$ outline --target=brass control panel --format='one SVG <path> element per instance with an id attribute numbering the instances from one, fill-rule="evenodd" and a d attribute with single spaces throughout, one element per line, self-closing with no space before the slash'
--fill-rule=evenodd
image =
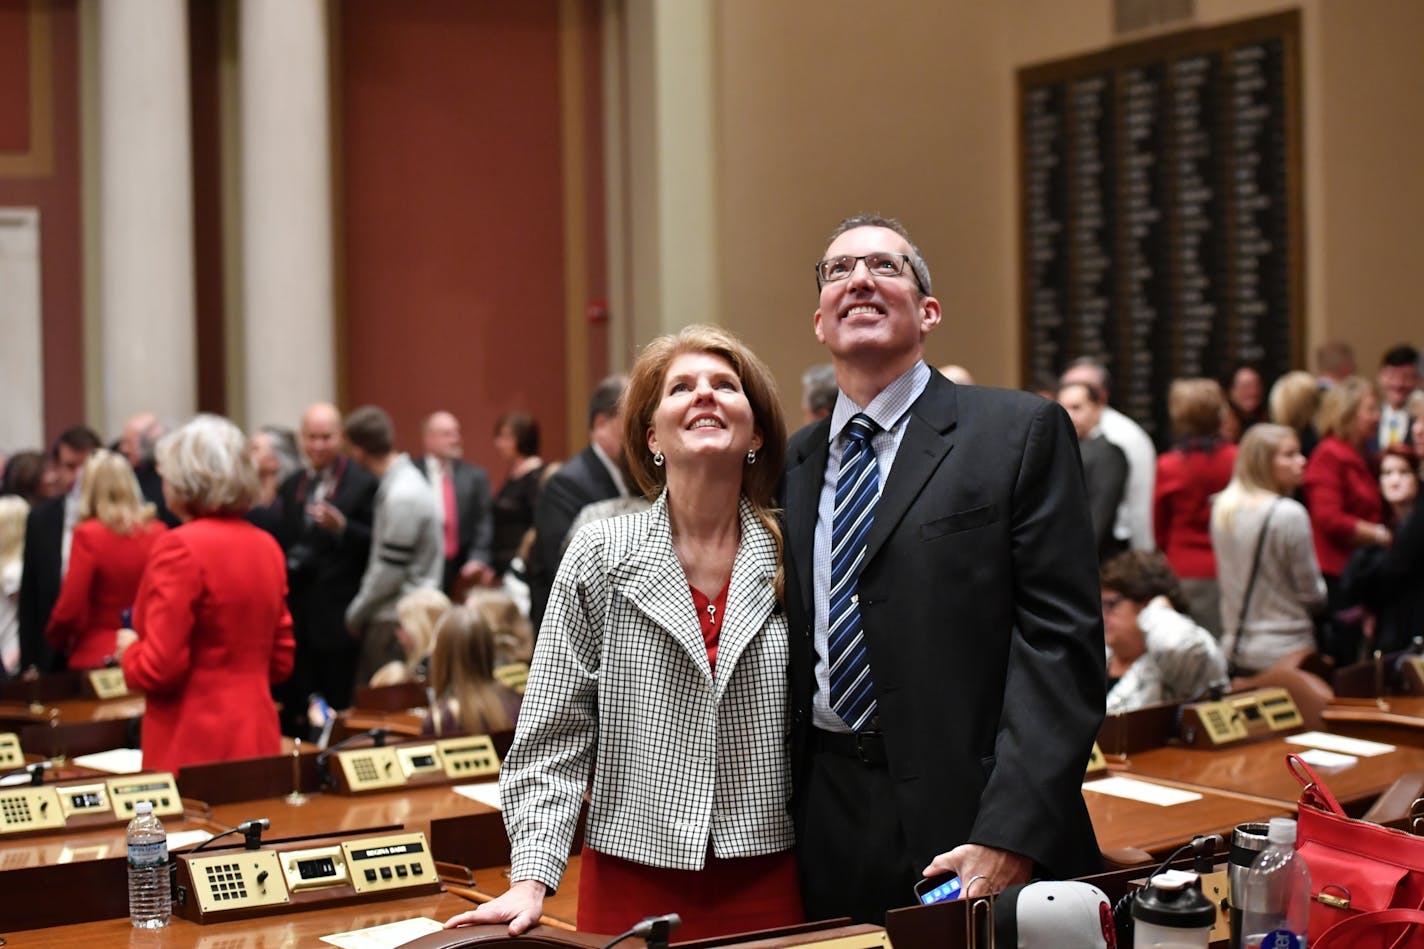
<path id="1" fill-rule="evenodd" d="M 92 670 L 87 673 L 85 681 L 88 689 L 98 700 L 104 700 L 125 697 L 131 694 L 121 668 L 112 667 Z"/>
<path id="2" fill-rule="evenodd" d="M 289 850 L 280 843 L 257 850 L 233 849 L 215 853 L 178 854 L 179 880 L 176 903 L 178 915 L 202 923 L 352 903 L 372 898 L 403 897 L 442 889 L 424 833 L 402 832 L 343 841 L 332 839 L 313 846 L 310 839 L 292 843 Z"/>
<path id="3" fill-rule="evenodd" d="M 1182 706 L 1181 736 L 1184 742 L 1195 747 L 1219 747 L 1274 735 L 1302 727 L 1303 718 L 1289 693 L 1284 688 L 1263 688 L 1225 697 L 1221 700 L 1190 703 Z"/>
<path id="4" fill-rule="evenodd" d="M 496 668 L 493 672 L 494 678 L 507 687 L 521 694 L 525 692 L 526 685 L 530 670 L 528 665 L 524 663 L 511 663 Z"/>
<path id="5" fill-rule="evenodd" d="M 0 771 L 9 771 L 23 766 L 25 761 L 18 737 L 15 733 L 0 733 Z"/>
<path id="6" fill-rule="evenodd" d="M 107 782 L 96 782 L 87 784 L 58 786 L 55 788 L 64 817 L 66 821 L 74 816 L 99 814 L 108 817 L 112 814 Z"/>
<path id="7" fill-rule="evenodd" d="M 13 786 L 0 789 L 0 835 L 7 835 L 63 828 L 65 824 L 65 816 L 54 786 Z"/>
<path id="8" fill-rule="evenodd" d="M 341 750 L 333 754 L 336 764 L 332 771 L 338 792 L 353 794 L 403 787 L 467 781 L 499 774 L 500 758 L 490 737 L 480 735 L 410 743 L 399 745 Z"/>
<path id="9" fill-rule="evenodd" d="M 149 773 L 107 779 L 107 784 L 114 817 L 126 822 L 134 816 L 134 807 L 138 802 L 146 800 L 152 802 L 154 815 L 161 817 L 176 816 L 183 814 L 183 805 L 173 775 L 169 773 Z"/>
<path id="10" fill-rule="evenodd" d="M 1107 762 L 1098 743 L 1095 741 L 1092 748 L 1085 774 L 1090 777 L 1106 772 L 1107 768 Z"/>
<path id="11" fill-rule="evenodd" d="M 134 815 L 134 807 L 137 802 L 147 800 L 153 803 L 155 813 L 165 817 L 182 816 L 184 809 L 173 776 L 169 772 L 111 777 L 103 780 L 87 779 L 35 786 L 31 785 L 0 788 L 0 837 L 61 829 L 87 828 L 128 822 Z"/>

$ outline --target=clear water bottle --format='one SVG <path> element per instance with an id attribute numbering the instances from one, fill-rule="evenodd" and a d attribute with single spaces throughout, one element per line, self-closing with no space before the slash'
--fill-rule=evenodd
<path id="1" fill-rule="evenodd" d="M 129 906 L 132 926 L 138 928 L 162 928 L 169 924 L 171 913 L 170 884 L 166 833 L 160 819 L 154 815 L 151 801 L 140 801 L 135 806 L 135 816 L 127 827 L 127 851 L 129 886 Z"/>
<path id="2" fill-rule="evenodd" d="M 1256 858 L 1246 876 L 1242 904 L 1242 946 L 1246 949 L 1304 949 L 1307 945 L 1307 926 L 1310 902 L 1310 874 L 1305 862 L 1295 851 L 1296 821 L 1284 818 L 1274 818 L 1269 821 L 1268 845 Z"/>

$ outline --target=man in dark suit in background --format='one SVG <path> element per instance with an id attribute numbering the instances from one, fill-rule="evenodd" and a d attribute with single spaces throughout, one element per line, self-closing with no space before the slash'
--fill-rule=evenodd
<path id="1" fill-rule="evenodd" d="M 589 405 L 590 445 L 562 465 L 544 484 L 535 512 L 535 535 L 530 566 L 531 620 L 537 634 L 570 527 L 583 507 L 593 502 L 630 495 L 627 478 L 623 474 L 623 456 L 621 410 L 620 402 L 628 381 L 625 376 L 606 377 L 593 391 Z"/>
<path id="2" fill-rule="evenodd" d="M 21 581 L 17 606 L 21 652 L 20 669 L 47 673 L 61 671 L 65 666 L 64 656 L 56 656 L 45 639 L 45 630 L 67 569 L 70 538 L 78 520 L 80 472 L 88 457 L 101 446 L 99 435 L 81 424 L 63 431 L 51 449 L 49 458 L 57 477 L 57 495 L 35 505 L 27 517 Z"/>
<path id="3" fill-rule="evenodd" d="M 1114 537 L 1114 525 L 1118 509 L 1123 499 L 1129 471 L 1127 458 L 1123 450 L 1109 441 L 1097 431 L 1102 413 L 1103 399 L 1100 390 L 1089 382 L 1073 382 L 1060 385 L 1056 393 L 1057 400 L 1069 415 L 1077 435 L 1099 561 L 1104 562 L 1126 549 L 1127 545 Z"/>
<path id="4" fill-rule="evenodd" d="M 1073 428 L 1060 406 L 1030 394 L 954 384 L 930 369 L 923 360 L 923 338 L 941 322 L 927 267 L 903 228 L 892 220 L 867 217 L 842 222 L 817 268 L 820 296 L 813 326 L 835 363 L 840 394 L 831 416 L 798 432 L 790 442 L 785 488 L 788 611 L 791 643 L 793 798 L 804 904 L 809 919 L 843 915 L 878 923 L 887 909 L 913 903 L 912 886 L 923 875 L 956 871 L 971 898 L 1041 875 L 1062 878 L 1095 871 L 1101 863 L 1080 783 L 1105 704 L 1104 646 L 1092 533 Z"/>
<path id="5" fill-rule="evenodd" d="M 300 438 L 306 465 L 285 479 L 277 490 L 278 538 L 287 557 L 290 608 L 296 642 L 295 668 L 289 680 L 273 689 L 282 706 L 283 733 L 299 737 L 308 736 L 307 707 L 311 692 L 320 692 L 334 710 L 350 706 L 360 642 L 347 632 L 344 612 L 360 587 L 369 557 L 376 479 L 341 453 L 342 417 L 334 405 L 318 403 L 308 407 L 301 421 Z"/>
<path id="6" fill-rule="evenodd" d="M 491 495 L 488 476 L 482 468 L 462 460 L 462 433 L 459 421 L 449 411 L 436 411 L 425 420 L 422 429 L 424 455 L 410 458 L 416 469 L 431 483 L 442 524 L 445 560 L 441 588 L 452 597 L 456 597 L 469 587 L 488 585 L 493 582 L 492 555 L 493 523 Z"/>

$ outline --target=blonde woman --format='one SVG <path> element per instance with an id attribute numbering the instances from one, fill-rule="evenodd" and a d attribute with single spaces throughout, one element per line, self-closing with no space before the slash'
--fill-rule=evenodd
<path id="1" fill-rule="evenodd" d="M 124 624 L 120 613 L 132 606 L 154 542 L 168 528 L 155 518 L 154 505 L 145 503 L 136 477 L 127 459 L 114 452 L 99 449 L 85 462 L 80 483 L 79 524 L 74 529 L 68 567 L 46 630 L 46 638 L 56 653 L 66 655 L 69 668 L 84 670 L 101 668 L 113 662 L 117 632 Z"/>
<path id="2" fill-rule="evenodd" d="M 493 675 L 495 648 L 494 632 L 479 611 L 465 606 L 454 606 L 444 614 L 435 628 L 435 640 L 430 663 L 430 687 L 439 698 L 432 709 L 426 732 L 437 734 L 453 733 L 485 734 L 513 729 L 520 703 L 519 695 L 496 680 Z"/>
<path id="3" fill-rule="evenodd" d="M 1223 649 L 1234 675 L 1253 675 L 1288 657 L 1303 658 L 1316 649 L 1313 615 L 1325 606 L 1325 586 L 1311 542 L 1311 520 L 1304 507 L 1291 497 L 1302 482 L 1305 462 L 1295 430 L 1283 425 L 1259 424 L 1247 430 L 1241 441 L 1231 481 L 1214 501 L 1210 533 L 1218 567 L 1223 625 Z"/>
<path id="4" fill-rule="evenodd" d="M 395 634 L 405 654 L 405 661 L 392 661 L 379 668 L 369 681 L 371 687 L 387 686 L 426 679 L 428 662 L 434 642 L 436 626 L 451 607 L 451 600 L 442 592 L 432 588 L 421 588 L 402 596 L 396 605 L 397 627 Z"/>
<path id="5" fill-rule="evenodd" d="M 1268 401 L 1269 409 L 1269 420 L 1273 423 L 1291 428 L 1298 437 L 1302 454 L 1308 459 L 1319 440 L 1319 435 L 1315 427 L 1314 420 L 1320 404 L 1320 390 L 1315 376 L 1303 370 L 1294 370 L 1279 377 L 1271 388 Z"/>
<path id="6" fill-rule="evenodd" d="M 30 506 L 24 498 L 14 495 L 0 496 L 0 678 L 16 675 L 19 670 L 20 654 L 18 612 L 18 596 L 22 572 L 25 529 Z"/>
<path id="7" fill-rule="evenodd" d="M 501 589 L 481 589 L 470 592 L 465 601 L 465 605 L 479 613 L 490 629 L 494 640 L 494 667 L 518 664 L 526 665 L 531 661 L 533 650 L 533 626 L 512 597 Z"/>

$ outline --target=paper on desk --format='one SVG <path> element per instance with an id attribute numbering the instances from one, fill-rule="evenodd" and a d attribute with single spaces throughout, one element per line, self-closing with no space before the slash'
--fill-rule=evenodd
<path id="1" fill-rule="evenodd" d="M 170 852 L 200 843 L 209 839 L 215 835 L 205 830 L 186 830 L 167 834 L 167 847 Z"/>
<path id="2" fill-rule="evenodd" d="M 321 941 L 345 949 L 392 949 L 421 936 L 441 930 L 444 926 L 439 922 L 422 916 L 363 929 L 321 937 Z"/>
<path id="3" fill-rule="evenodd" d="M 1317 748 L 1310 748 L 1299 754 L 1300 759 L 1311 765 L 1324 768 L 1342 768 L 1351 766 L 1358 762 L 1358 757 Z"/>
<path id="4" fill-rule="evenodd" d="M 1084 783 L 1083 789 L 1126 799 L 1152 804 L 1163 807 L 1171 806 L 1201 799 L 1201 794 L 1176 788 L 1167 787 L 1120 776 L 1113 776 Z"/>
<path id="5" fill-rule="evenodd" d="M 1372 757 L 1396 751 L 1396 746 L 1388 744 L 1313 731 L 1287 737 L 1285 742 L 1360 757 Z"/>
<path id="6" fill-rule="evenodd" d="M 72 760 L 74 764 L 100 771 L 118 774 L 136 774 L 142 769 L 142 754 L 140 750 L 124 748 L 105 751 L 76 757 Z"/>
<path id="7" fill-rule="evenodd" d="M 455 792 L 496 809 L 501 809 L 498 781 L 490 781 L 481 783 L 457 786 L 452 788 Z"/>

